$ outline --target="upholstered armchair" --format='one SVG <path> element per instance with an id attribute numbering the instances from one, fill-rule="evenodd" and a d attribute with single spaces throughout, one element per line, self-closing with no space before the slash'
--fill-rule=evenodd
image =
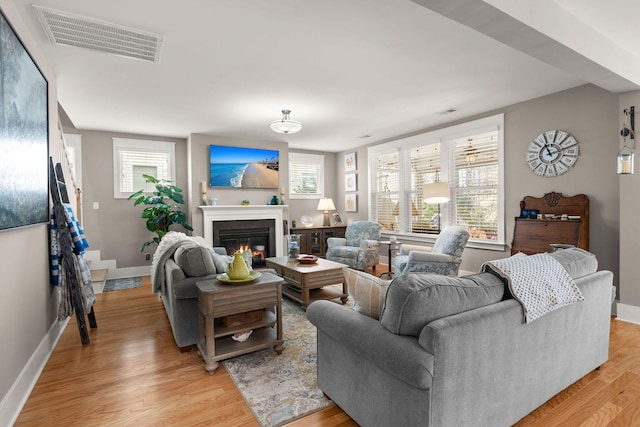
<path id="1" fill-rule="evenodd" d="M 414 272 L 419 273 L 432 273 L 450 276 L 457 276 L 462 254 L 469 237 L 469 233 L 464 227 L 458 226 L 451 226 L 442 230 L 432 248 L 413 245 L 401 244 L 398 255 L 394 259 L 395 272 L 396 276 L 401 276 L 405 274 Z"/>
<path id="2" fill-rule="evenodd" d="M 381 227 L 379 223 L 367 221 L 357 221 L 347 226 L 344 238 L 339 238 L 333 237 L 327 239 L 327 246 L 326 259 L 345 264 L 354 269 L 365 271 L 369 268 L 375 269 L 375 265 L 379 262 L 379 241 Z"/>

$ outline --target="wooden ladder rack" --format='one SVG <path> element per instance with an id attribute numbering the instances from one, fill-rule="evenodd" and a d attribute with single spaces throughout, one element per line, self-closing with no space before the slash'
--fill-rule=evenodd
<path id="1" fill-rule="evenodd" d="M 50 191 L 53 202 L 53 211 L 58 230 L 59 264 L 61 269 L 64 273 L 65 279 L 68 283 L 72 304 L 74 309 L 82 344 L 85 345 L 90 343 L 89 336 L 85 320 L 85 310 L 82 295 L 82 279 L 78 274 L 73 257 L 78 254 L 74 247 L 72 236 L 67 222 L 64 203 L 69 203 L 69 200 L 61 164 L 59 163 L 54 167 L 52 158 L 50 156 L 49 163 L 49 178 Z M 97 324 L 93 308 L 92 306 L 87 316 L 92 329 L 97 328 Z M 59 286 L 66 286 L 63 282 Z"/>

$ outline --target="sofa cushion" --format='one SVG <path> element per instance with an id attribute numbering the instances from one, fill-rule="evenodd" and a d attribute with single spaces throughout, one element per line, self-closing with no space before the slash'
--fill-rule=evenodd
<path id="1" fill-rule="evenodd" d="M 504 295 L 504 284 L 501 279 L 489 273 L 481 273 L 463 277 L 453 277 L 434 274 L 412 274 L 397 277 L 389 287 L 380 321 L 383 326 L 390 331 L 397 334 L 418 337 L 424 326 L 434 320 L 498 302 L 502 300 Z"/>
<path id="2" fill-rule="evenodd" d="M 184 272 L 186 276 L 191 277 L 205 276 L 207 275 L 216 273 L 216 267 L 213 258 L 212 250 L 191 241 L 186 241 L 177 248 L 173 256 L 175 262 Z"/>
<path id="3" fill-rule="evenodd" d="M 554 258 L 563 266 L 573 280 L 595 272 L 596 272 L 598 267 L 598 262 L 595 255 L 585 250 L 578 248 L 569 248 L 550 253 L 548 255 Z"/>
<path id="4" fill-rule="evenodd" d="M 389 280 L 384 280 L 364 272 L 345 267 L 343 271 L 344 280 L 347 285 L 349 296 L 353 299 L 354 303 L 353 310 L 375 319 L 379 319 L 384 302 L 388 286 L 392 282 Z"/>

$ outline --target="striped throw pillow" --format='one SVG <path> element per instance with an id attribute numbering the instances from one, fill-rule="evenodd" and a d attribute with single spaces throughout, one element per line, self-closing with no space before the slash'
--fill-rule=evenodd
<path id="1" fill-rule="evenodd" d="M 392 280 L 384 280 L 361 271 L 345 268 L 343 271 L 343 275 L 348 288 L 348 292 L 354 303 L 353 309 L 365 315 L 379 320 L 382 311 L 388 286 Z"/>

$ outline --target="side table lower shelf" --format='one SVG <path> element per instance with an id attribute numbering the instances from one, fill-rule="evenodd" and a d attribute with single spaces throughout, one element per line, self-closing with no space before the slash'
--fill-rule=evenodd
<path id="1" fill-rule="evenodd" d="M 199 327 L 198 353 L 203 359 L 205 370 L 211 375 L 216 371 L 221 360 L 272 347 L 277 354 L 281 354 L 284 348 L 282 325 L 282 279 L 272 273 L 264 272 L 260 278 L 254 282 L 239 284 L 224 284 L 214 279 L 195 283 L 198 289 Z M 224 317 L 248 312 L 261 311 L 262 316 L 254 317 L 255 321 L 230 326 L 226 326 L 223 321 Z M 252 329 L 252 333 L 246 341 L 236 341 L 231 337 L 236 333 Z"/>

